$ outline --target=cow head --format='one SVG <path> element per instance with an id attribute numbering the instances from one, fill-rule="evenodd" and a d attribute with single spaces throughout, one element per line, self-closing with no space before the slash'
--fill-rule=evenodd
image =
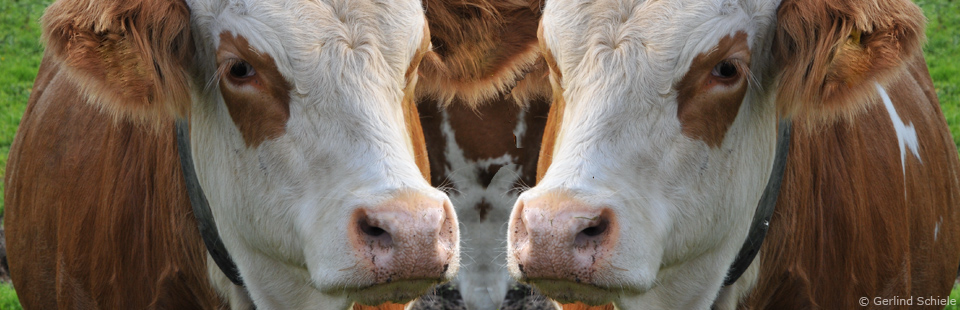
<path id="1" fill-rule="evenodd" d="M 232 254 L 254 303 L 262 308 L 345 307 L 354 301 L 369 304 L 409 300 L 424 293 L 433 284 L 450 279 L 459 268 L 458 222 L 446 195 L 430 186 L 425 179 L 429 175 L 421 129 L 412 97 L 418 63 L 430 44 L 420 1 L 328 0 L 247 1 L 243 0 L 149 0 L 121 1 L 63 0 L 51 6 L 44 19 L 45 35 L 51 54 L 63 63 L 70 77 L 78 80 L 87 98 L 120 121 L 141 123 L 146 131 L 170 123 L 176 117 L 189 117 L 193 154 L 199 177 L 226 248 Z M 208 268 L 223 293 L 234 291 L 217 268 Z"/>
<path id="2" fill-rule="evenodd" d="M 546 2 L 540 32 L 541 48 L 551 69 L 554 98 L 540 157 L 537 186 L 522 194 L 514 208 L 508 233 L 508 267 L 514 277 L 533 284 L 548 296 L 563 301 L 583 301 L 593 305 L 613 302 L 623 310 L 638 307 L 700 309 L 709 308 L 743 241 L 773 163 L 778 118 L 791 118 L 814 126 L 856 116 L 876 94 L 875 82 L 881 83 L 919 51 L 923 18 L 918 8 L 908 1 L 759 0 L 663 1 L 626 0 L 574 1 L 558 0 Z M 751 286 L 756 275 L 739 280 Z"/>

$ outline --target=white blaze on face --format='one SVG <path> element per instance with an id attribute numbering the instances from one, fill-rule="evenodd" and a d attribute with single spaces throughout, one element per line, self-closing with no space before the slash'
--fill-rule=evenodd
<path id="1" fill-rule="evenodd" d="M 777 114 L 770 95 L 761 83 L 769 58 L 776 3 L 759 1 L 605 1 L 584 3 L 572 1 L 547 1 L 542 22 L 541 43 L 552 62 L 555 93 L 562 93 L 558 111 L 562 115 L 557 136 L 544 138 L 544 145 L 554 142 L 548 169 L 536 187 L 521 195 L 511 218 L 508 259 L 512 275 L 532 283 L 552 299 L 615 303 L 624 310 L 637 307 L 708 308 L 744 237 L 773 162 Z"/>
<path id="2" fill-rule="evenodd" d="M 236 261 L 246 286 L 258 308 L 300 308 L 317 306 L 346 307 L 354 301 L 375 305 L 388 300 L 405 301 L 423 294 L 431 284 L 451 278 L 458 268 L 458 234 L 456 217 L 446 195 L 428 185 L 415 161 L 422 146 L 413 145 L 422 132 L 402 101 L 411 88 L 407 69 L 416 65 L 427 41 L 424 17 L 420 1 L 305 1 L 230 1 L 190 1 L 193 34 L 197 44 L 200 77 L 196 84 L 205 86 L 196 94 L 191 119 L 191 135 L 198 173 L 226 247 Z"/>

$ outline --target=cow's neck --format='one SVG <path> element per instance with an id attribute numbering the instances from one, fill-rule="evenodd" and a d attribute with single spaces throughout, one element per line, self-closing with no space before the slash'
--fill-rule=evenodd
<path id="1" fill-rule="evenodd" d="M 177 139 L 177 147 L 187 192 L 189 197 L 201 236 L 207 250 L 219 268 L 230 281 L 239 286 L 244 286 L 235 262 L 227 251 L 220 236 L 206 197 L 200 185 L 193 163 L 190 141 L 188 120 L 176 120 L 175 132 Z"/>
<path id="2" fill-rule="evenodd" d="M 734 284 L 752 263 L 765 239 L 771 217 L 775 208 L 786 166 L 792 128 L 792 122 L 787 120 L 779 122 L 775 160 L 770 177 L 758 205 L 750 227 L 748 235 L 734 262 L 729 268 L 727 276 L 724 281 L 724 287 Z"/>

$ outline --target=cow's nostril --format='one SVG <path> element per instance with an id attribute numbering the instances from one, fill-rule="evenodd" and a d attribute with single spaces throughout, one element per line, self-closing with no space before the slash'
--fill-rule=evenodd
<path id="1" fill-rule="evenodd" d="M 372 237 L 379 237 L 387 233 L 384 229 L 372 225 L 365 219 L 360 221 L 359 226 L 360 230 L 365 234 Z"/>
<path id="2" fill-rule="evenodd" d="M 602 218 L 594 224 L 581 230 L 575 237 L 575 244 L 578 246 L 586 246 L 588 242 L 601 240 L 605 234 L 609 229 L 610 225 L 608 219 Z"/>
<path id="3" fill-rule="evenodd" d="M 593 237 L 598 236 L 605 232 L 607 228 L 607 225 L 606 221 L 601 221 L 600 223 L 594 226 L 588 227 L 582 230 L 580 233 L 589 237 Z"/>
<path id="4" fill-rule="evenodd" d="M 602 234 L 607 230 L 608 224 L 607 220 L 602 220 L 595 225 L 585 228 L 579 233 L 588 237 L 593 237 L 598 236 Z"/>
<path id="5" fill-rule="evenodd" d="M 393 237 L 387 229 L 382 228 L 376 220 L 366 216 L 362 216 L 357 223 L 357 228 L 360 232 L 365 244 L 372 247 L 377 246 L 383 249 L 393 248 Z"/>

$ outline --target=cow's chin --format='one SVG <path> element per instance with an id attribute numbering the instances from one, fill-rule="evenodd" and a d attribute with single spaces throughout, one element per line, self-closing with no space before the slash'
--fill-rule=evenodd
<path id="1" fill-rule="evenodd" d="M 396 281 L 364 287 L 346 291 L 349 298 L 360 304 L 372 306 L 380 305 L 389 302 L 401 304 L 409 302 L 427 293 L 430 288 L 442 282 L 437 279 L 416 279 L 414 280 L 408 280 Z"/>
<path id="2" fill-rule="evenodd" d="M 612 302 L 619 296 L 622 291 L 620 288 L 607 288 L 594 285 L 563 280 L 545 279 L 528 281 L 544 295 L 563 304 L 580 302 L 592 306 L 598 306 L 608 304 Z"/>

